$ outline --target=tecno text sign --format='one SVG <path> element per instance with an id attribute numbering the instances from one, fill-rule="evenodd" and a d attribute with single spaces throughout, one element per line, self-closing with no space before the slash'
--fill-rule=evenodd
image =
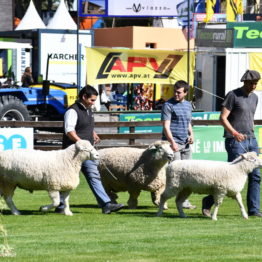
<path id="1" fill-rule="evenodd" d="M 246 22 L 238 23 L 240 22 L 236 23 L 227 23 L 227 28 L 233 28 L 234 30 L 234 42 L 233 46 L 236 47 L 254 47 L 261 48 L 262 44 L 262 23 Z"/>

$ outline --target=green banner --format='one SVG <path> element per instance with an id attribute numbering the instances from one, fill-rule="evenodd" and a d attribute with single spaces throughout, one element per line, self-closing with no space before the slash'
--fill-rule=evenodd
<path id="1" fill-rule="evenodd" d="M 201 159 L 214 160 L 227 161 L 227 154 L 224 145 L 224 137 L 223 139 L 224 128 L 221 126 L 194 126 L 193 128 L 195 140 L 192 146 L 193 155 L 193 159 Z M 135 114 L 124 114 L 120 115 L 120 121 L 160 121 L 160 114 L 158 113 L 139 114 L 133 113 Z M 220 112 L 194 112 L 192 115 L 193 119 L 204 120 L 216 120 L 219 118 Z M 150 126 L 148 127 L 137 127 L 135 130 L 136 133 L 145 133 L 162 132 L 162 126 Z M 259 146 L 260 154 L 261 159 L 262 157 L 262 126 L 255 126 L 255 133 Z M 129 133 L 129 128 L 121 127 L 119 129 L 119 133 Z"/>
<path id="2" fill-rule="evenodd" d="M 231 22 L 233 23 L 228 22 L 227 25 L 227 29 L 235 28 L 234 29 L 234 41 L 233 46 L 236 47 L 254 47 L 261 48 L 262 44 L 262 23 L 250 22 Z"/>

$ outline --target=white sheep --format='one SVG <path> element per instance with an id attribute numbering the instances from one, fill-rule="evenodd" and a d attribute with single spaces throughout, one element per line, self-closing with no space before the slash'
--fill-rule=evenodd
<path id="1" fill-rule="evenodd" d="M 35 190 L 47 190 L 52 202 L 52 204 L 40 207 L 40 211 L 47 211 L 59 205 L 60 201 L 59 191 L 61 191 L 62 196 L 64 197 L 65 207 L 64 211 L 65 215 L 72 215 L 69 206 L 69 195 L 70 191 L 78 186 L 79 182 L 79 175 L 82 162 L 88 159 L 94 160 L 98 159 L 98 153 L 90 143 L 89 141 L 81 140 L 76 143 L 63 150 L 46 151 L 21 149 L 4 151 L 0 153 L 0 193 L 4 198 L 8 206 L 11 210 L 12 214 L 19 215 L 20 213 L 17 209 L 12 199 L 16 187 L 22 188 L 31 192 Z"/>
<path id="2" fill-rule="evenodd" d="M 214 211 L 212 215 L 212 220 L 217 220 L 217 215 L 219 206 L 222 202 L 224 197 L 227 196 L 237 200 L 241 210 L 242 216 L 247 219 L 248 217 L 242 202 L 241 192 L 243 189 L 247 178 L 247 174 L 253 171 L 253 169 L 262 167 L 262 159 L 259 159 L 255 152 L 248 152 L 240 156 L 231 163 L 218 161 L 200 160 L 180 160 L 174 161 L 168 166 L 166 174 L 167 179 L 166 184 L 166 188 L 161 197 L 158 214 L 159 217 L 163 212 L 165 202 L 171 197 L 176 196 L 176 204 L 180 217 L 186 217 L 183 211 L 182 204 L 184 200 L 188 198 L 191 193 L 206 194 L 213 195 L 215 204 Z"/>
<path id="3" fill-rule="evenodd" d="M 137 207 L 139 193 L 143 190 L 154 192 L 156 196 L 155 204 L 159 204 L 161 194 L 165 187 L 165 170 L 169 161 L 173 159 L 173 152 L 168 141 L 157 141 L 152 144 L 146 149 L 132 148 L 124 147 L 103 149 L 99 150 L 100 160 L 99 169 L 103 185 L 112 202 L 116 202 L 117 197 L 116 193 L 122 191 L 128 191 L 130 196 L 128 202 L 128 207 L 133 209 Z"/>

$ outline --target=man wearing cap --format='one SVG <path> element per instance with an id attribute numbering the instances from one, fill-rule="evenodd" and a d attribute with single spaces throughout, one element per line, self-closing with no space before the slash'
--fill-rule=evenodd
<path id="1" fill-rule="evenodd" d="M 261 78 L 259 72 L 252 70 L 247 70 L 240 80 L 245 83 L 243 86 L 231 91 L 227 94 L 223 103 L 222 104 L 222 109 L 220 117 L 220 120 L 224 128 L 225 146 L 228 156 L 228 162 L 231 162 L 241 154 L 248 152 L 254 151 L 258 153 L 258 144 L 254 134 L 254 117 L 258 101 L 258 96 L 253 92 L 256 88 L 258 82 Z M 262 217 L 262 213 L 260 213 L 260 171 L 258 168 L 248 174 L 247 206 L 249 216 L 253 216 Z M 213 196 L 210 195 L 202 199 L 202 212 L 204 216 L 211 216 L 210 210 L 214 202 Z"/>

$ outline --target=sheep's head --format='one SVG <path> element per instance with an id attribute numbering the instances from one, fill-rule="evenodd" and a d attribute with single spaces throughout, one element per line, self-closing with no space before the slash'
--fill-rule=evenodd
<path id="1" fill-rule="evenodd" d="M 98 160 L 99 158 L 99 154 L 97 150 L 93 147 L 89 141 L 85 140 L 78 140 L 75 145 L 78 152 L 79 154 L 80 152 L 82 156 L 83 155 L 84 160 Z"/>
<path id="2" fill-rule="evenodd" d="M 248 152 L 241 155 L 242 160 L 243 159 L 246 159 L 248 161 L 253 162 L 256 168 L 259 167 L 257 168 L 262 168 L 262 159 L 258 157 L 256 152 Z"/>
<path id="3" fill-rule="evenodd" d="M 172 161 L 174 157 L 174 153 L 170 146 L 170 143 L 166 141 L 156 141 L 155 143 L 151 144 L 148 148 L 148 149 L 152 154 L 153 152 L 154 159 L 162 159 L 166 161 Z"/>

